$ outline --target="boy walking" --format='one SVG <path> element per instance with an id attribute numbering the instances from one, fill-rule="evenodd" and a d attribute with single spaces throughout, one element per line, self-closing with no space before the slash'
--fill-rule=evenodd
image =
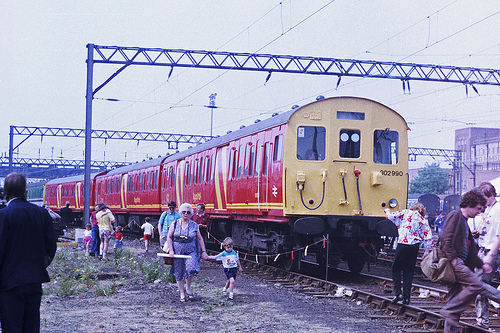
<path id="1" fill-rule="evenodd" d="M 227 281 L 223 289 L 222 294 L 225 298 L 228 294 L 228 300 L 233 300 L 234 296 L 233 290 L 234 288 L 235 280 L 238 270 L 242 273 L 242 267 L 238 255 L 233 248 L 234 244 L 233 240 L 229 237 L 224 239 L 223 244 L 225 251 L 215 256 L 206 256 L 206 259 L 210 259 L 222 261 L 225 274 L 227 278 Z"/>

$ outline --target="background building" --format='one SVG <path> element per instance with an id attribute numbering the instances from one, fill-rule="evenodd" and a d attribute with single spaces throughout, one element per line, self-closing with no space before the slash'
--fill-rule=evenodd
<path id="1" fill-rule="evenodd" d="M 485 181 L 490 181 L 496 178 L 500 177 L 500 129 L 496 128 L 484 128 L 471 127 L 455 130 L 455 150 L 460 150 L 463 152 L 462 157 L 464 164 L 462 170 L 462 181 L 461 188 L 463 193 Z"/>

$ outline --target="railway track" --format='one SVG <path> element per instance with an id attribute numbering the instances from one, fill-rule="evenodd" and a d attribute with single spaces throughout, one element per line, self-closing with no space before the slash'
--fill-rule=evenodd
<path id="1" fill-rule="evenodd" d="M 413 284 L 412 298 L 410 305 L 394 304 L 390 302 L 393 296 L 392 291 L 392 282 L 390 278 L 367 273 L 353 274 L 343 269 L 331 269 L 328 280 L 311 275 L 285 271 L 275 267 L 263 264 L 250 260 L 241 260 L 245 267 L 244 272 L 264 279 L 270 283 L 318 298 L 342 298 L 369 305 L 373 308 L 373 313 L 370 318 L 382 320 L 387 320 L 386 324 L 407 333 L 443 332 L 444 321 L 439 312 L 446 302 L 447 291 L 445 286 L 436 287 L 426 284 Z M 500 328 L 500 321 L 499 312 L 492 307 L 490 314 L 490 331 L 475 325 L 475 311 L 472 305 L 470 309 L 463 314 L 461 323 L 464 327 L 462 332 L 493 332 Z M 306 262 L 302 262 L 303 269 L 317 271 L 317 264 Z M 306 265 L 312 266 L 307 269 Z"/>

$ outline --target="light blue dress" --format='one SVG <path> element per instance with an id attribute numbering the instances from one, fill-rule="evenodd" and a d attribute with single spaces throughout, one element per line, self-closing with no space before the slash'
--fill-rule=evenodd
<path id="1" fill-rule="evenodd" d="M 169 273 L 174 275 L 177 281 L 181 281 L 200 272 L 198 249 L 196 236 L 199 229 L 198 224 L 190 219 L 187 228 L 183 229 L 181 221 L 180 219 L 172 223 L 171 228 L 174 228 L 173 237 L 173 246 L 175 254 L 188 255 L 192 257 L 188 259 L 173 259 L 173 264 Z"/>

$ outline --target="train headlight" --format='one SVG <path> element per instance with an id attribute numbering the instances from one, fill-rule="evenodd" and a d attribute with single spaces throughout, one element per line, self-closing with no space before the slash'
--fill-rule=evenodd
<path id="1" fill-rule="evenodd" d="M 394 208 L 398 205 L 398 201 L 395 199 L 393 198 L 389 200 L 389 207 Z"/>

